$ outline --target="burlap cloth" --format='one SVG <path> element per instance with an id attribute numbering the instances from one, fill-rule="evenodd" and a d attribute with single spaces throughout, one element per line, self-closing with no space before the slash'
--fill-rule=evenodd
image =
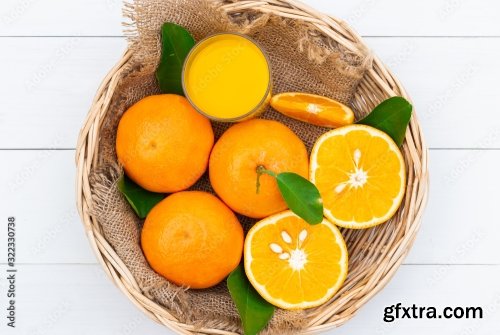
<path id="1" fill-rule="evenodd" d="M 236 32 L 248 34 L 260 43 L 269 56 L 272 68 L 273 92 L 298 91 L 320 94 L 349 104 L 358 84 L 371 62 L 368 52 L 357 54 L 350 53 L 305 23 L 250 11 L 229 16 L 220 10 L 220 3 L 203 0 L 137 0 L 125 5 L 125 15 L 129 22 L 125 24 L 130 47 L 134 52 L 123 79 L 114 93 L 111 104 L 103 123 L 99 145 L 99 160 L 90 177 L 93 199 L 93 214 L 102 227 L 103 234 L 129 269 L 147 297 L 161 304 L 180 321 L 193 325 L 241 332 L 238 314 L 226 288 L 225 282 L 211 289 L 203 290 L 191 290 L 174 285 L 155 273 L 148 264 L 140 247 L 140 233 L 142 222 L 134 213 L 116 187 L 116 182 L 123 172 L 117 162 L 115 150 L 115 135 L 118 122 L 123 112 L 140 98 L 160 92 L 154 75 L 160 55 L 160 26 L 166 21 L 174 22 L 183 26 L 190 31 L 197 40 L 216 32 Z M 282 334 L 294 334 L 308 322 L 308 312 L 277 310 L 265 333 Z M 315 139 L 327 130 L 287 118 L 270 109 L 263 114 L 262 118 L 278 120 L 290 127 L 304 142 L 310 151 Z M 212 192 L 208 179 L 205 175 L 193 188 Z M 213 122 L 216 139 L 231 124 Z M 240 221 L 246 229 L 254 223 L 251 219 L 239 216 Z"/>

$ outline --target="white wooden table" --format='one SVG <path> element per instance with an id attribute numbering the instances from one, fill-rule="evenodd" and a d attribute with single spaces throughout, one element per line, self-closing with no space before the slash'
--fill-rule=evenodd
<path id="1" fill-rule="evenodd" d="M 499 99 L 500 57 L 500 3 L 496 0 L 430 0 L 410 1 L 388 0 L 309 0 L 310 5 L 350 22 L 404 84 L 412 96 L 430 148 L 431 193 L 428 207 L 414 248 L 389 285 L 363 308 L 347 325 L 329 333 L 336 334 L 500 334 L 500 221 L 499 217 L 500 115 Z M 74 186 L 75 173 L 74 158 L 77 135 L 93 96 L 102 78 L 124 51 L 126 44 L 121 31 L 121 0 L 2 0 L 0 7 L 0 218 L 2 223 L 0 243 L 0 334 L 94 334 L 169 334 L 169 331 L 146 318 L 108 280 L 91 252 L 75 209 Z M 404 319 L 389 323 L 383 322 L 384 307 L 399 303 L 408 306 L 481 306 L 485 312 L 482 320 Z M 6 226 L 8 216 L 15 216 L 17 223 L 17 317 L 15 330 L 6 326 L 7 291 L 6 272 Z"/>

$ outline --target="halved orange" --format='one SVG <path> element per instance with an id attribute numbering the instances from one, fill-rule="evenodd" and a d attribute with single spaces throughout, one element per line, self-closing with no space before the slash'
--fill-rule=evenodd
<path id="1" fill-rule="evenodd" d="M 324 215 L 332 222 L 342 227 L 358 229 L 371 227 L 385 222 L 393 216 L 401 204 L 405 192 L 406 180 L 406 173 L 403 157 L 397 145 L 386 133 L 366 125 L 350 125 L 330 131 L 321 136 L 315 144 L 312 151 L 310 167 L 310 178 L 320 191 L 324 206 Z"/>
<path id="2" fill-rule="evenodd" d="M 354 123 L 354 113 L 350 108 L 339 102 L 329 98 L 313 94 L 289 92 L 276 95 L 271 99 L 271 106 L 279 112 L 287 116 L 301 121 L 320 126 L 334 128 Z"/>
<path id="3" fill-rule="evenodd" d="M 328 301 L 341 287 L 346 277 L 348 270 L 348 252 L 343 238 L 338 228 L 325 219 L 322 223 L 315 225 L 310 225 L 290 211 L 285 211 L 262 220 L 255 224 L 250 230 L 246 237 L 244 249 L 244 263 L 247 276 L 252 285 L 266 301 L 283 309 L 303 309 L 315 307 Z"/>

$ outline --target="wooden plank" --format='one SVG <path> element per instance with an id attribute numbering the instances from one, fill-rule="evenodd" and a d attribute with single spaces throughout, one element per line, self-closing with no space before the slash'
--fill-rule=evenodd
<path id="1" fill-rule="evenodd" d="M 6 322 L 0 323 L 0 333 L 5 334 L 35 334 L 66 335 L 71 330 L 72 334 L 78 335 L 89 334 L 136 334 L 140 333 L 149 334 L 173 334 L 150 319 L 133 305 L 112 283 L 99 265 L 18 265 L 16 292 L 17 321 L 15 330 L 6 326 Z M 2 280 L 0 286 L 2 292 L 1 307 L 4 312 L 8 300 L 3 298 L 3 293 L 7 290 L 6 281 Z M 5 266 L 1 265 L 0 269 L 5 274 Z"/>
<path id="2" fill-rule="evenodd" d="M 318 10 L 343 19 L 363 36 L 499 36 L 500 28 L 497 22 L 500 17 L 500 13 L 497 9 L 499 4 L 493 0 L 466 1 L 458 0 L 444 0 L 440 1 L 428 0 L 405 2 L 394 0 L 357 0 L 353 1 L 335 0 L 310 0 L 304 1 Z M 464 22 L 475 22 L 469 25 Z"/>
<path id="3" fill-rule="evenodd" d="M 409 264 L 500 264 L 500 245 L 498 241 L 500 227 L 494 219 L 498 211 L 497 191 L 500 187 L 500 180 L 493 178 L 500 163 L 500 156 L 497 151 L 432 151 L 430 157 L 430 171 L 432 182 L 430 198 L 419 235 L 409 256 L 405 262 Z M 18 250 L 18 261 L 22 263 L 95 263 L 95 258 L 91 251 L 75 209 L 74 188 L 74 151 L 0 151 L 0 218 L 15 216 L 18 223 L 17 228 L 18 240 L 22 242 Z M 5 239 L 0 239 L 0 259 L 5 259 Z"/>
<path id="4" fill-rule="evenodd" d="M 111 35 L 122 36 L 122 28 L 121 24 L 122 18 L 121 12 L 122 0 L 74 0 L 70 1 L 60 0 L 43 1 L 31 0 L 3 0 L 0 10 L 0 36 L 106 36 Z"/>
<path id="5" fill-rule="evenodd" d="M 356 29 L 361 35 L 379 36 L 500 36 L 500 27 L 497 23 L 500 18 L 497 0 L 466 1 L 458 0 L 426 0 L 410 2 L 403 2 L 396 0 L 305 0 L 304 2 L 316 9 L 343 19 Z M 70 1 L 58 0 L 47 1 L 23 0 L 4 0 L 0 9 L 0 36 L 73 36 L 77 35 L 102 36 L 122 36 L 121 0 L 74 0 Z"/>
<path id="6" fill-rule="evenodd" d="M 429 164 L 431 185 L 428 204 L 416 242 L 405 263 L 474 264 L 500 264 L 500 246 L 498 242 L 498 235 L 500 231 L 497 223 L 498 203 L 494 195 L 500 184 L 500 180 L 490 178 L 497 172 L 500 161 L 499 151 L 482 151 L 460 150 L 456 151 L 439 150 L 430 152 Z"/>
<path id="7" fill-rule="evenodd" d="M 95 263 L 96 259 L 91 250 L 77 212 L 74 187 L 75 177 L 74 150 L 69 151 L 0 151 L 1 170 L 0 183 L 0 217 L 3 221 L 12 216 L 16 218 L 16 234 L 17 244 L 16 257 L 18 262 L 23 263 Z M 7 257 L 7 241 L 3 234 L 0 240 L 0 254 L 3 263 Z"/>
<path id="8" fill-rule="evenodd" d="M 450 266 L 443 269 L 439 266 L 407 266 L 400 268 L 395 276 L 385 289 L 376 296 L 345 326 L 331 333 L 336 335 L 359 334 L 420 334 L 424 333 L 448 335 L 485 334 L 494 334 L 500 332 L 500 325 L 497 321 L 500 317 L 500 291 L 497 284 L 500 277 L 500 266 Z M 400 303 L 407 308 L 414 304 L 420 307 L 435 307 L 440 313 L 444 307 L 482 307 L 484 315 L 482 319 L 421 319 L 409 318 L 395 320 L 391 323 L 383 322 L 384 308 Z"/>
<path id="9" fill-rule="evenodd" d="M 5 38 L 0 40 L 2 51 L 0 55 L 0 69 L 4 77 L 0 84 L 3 105 L 0 111 L 0 145 L 4 148 L 75 148 L 78 132 L 89 109 L 94 95 L 101 81 L 112 66 L 118 61 L 125 49 L 124 39 L 102 38 Z"/>
<path id="10" fill-rule="evenodd" d="M 1 40 L 4 52 L 0 53 L 0 69 L 4 78 L 0 83 L 3 104 L 0 110 L 0 148 L 75 148 L 77 135 L 100 82 L 107 72 L 120 57 L 126 45 L 124 40 L 119 38 L 7 38 Z M 500 39 L 485 39 L 369 38 L 368 43 L 373 49 L 390 67 L 411 94 L 429 146 L 441 148 L 500 148 L 500 120 L 492 103 L 497 97 L 497 80 L 500 76 L 500 67 L 485 65 L 484 59 L 500 59 Z"/>
<path id="11" fill-rule="evenodd" d="M 500 121 L 496 108 L 491 107 L 491 101 L 496 101 L 497 93 L 494 82 L 500 74 L 500 67 L 492 67 L 485 60 L 491 56 L 500 58 L 500 39 L 478 38 L 474 39 L 457 38 L 453 39 L 403 38 L 375 38 L 366 40 L 374 51 L 387 65 L 395 75 L 403 84 L 412 98 L 427 141 L 428 146 L 436 148 L 500 148 Z"/>
<path id="12" fill-rule="evenodd" d="M 461 334 L 489 335 L 500 332 L 500 325 L 497 321 L 500 317 L 500 292 L 497 285 L 500 279 L 500 266 L 452 266 L 447 269 L 446 277 L 437 282 L 429 282 L 436 270 L 436 266 L 402 266 L 387 287 L 361 309 L 357 315 L 343 327 L 323 334 L 399 334 L 418 335 L 424 330 L 432 334 L 454 335 Z M 67 335 L 69 330 L 76 334 L 174 334 L 145 317 L 125 296 L 114 287 L 98 265 L 26 265 L 18 267 L 17 292 L 17 326 L 15 330 L 7 328 L 5 322 L 0 323 L 1 334 L 38 334 Z M 483 308 L 483 319 L 402 319 L 389 323 L 383 322 L 384 308 L 398 303 L 408 306 L 436 307 L 439 311 L 446 306 L 459 307 L 479 306 Z M 5 281 L 1 281 L 0 290 L 5 291 Z M 0 270 L 5 271 L 2 265 Z"/>

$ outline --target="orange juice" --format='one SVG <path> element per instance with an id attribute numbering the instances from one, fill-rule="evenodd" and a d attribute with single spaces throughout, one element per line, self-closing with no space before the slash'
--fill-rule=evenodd
<path id="1" fill-rule="evenodd" d="M 185 61 L 182 80 L 185 94 L 194 107 L 201 113 L 212 119 L 222 121 L 238 121 L 252 117 L 263 111 L 269 101 L 271 94 L 271 79 L 268 59 L 258 45 L 249 38 L 238 34 L 217 34 L 200 41 L 192 50 Z"/>

